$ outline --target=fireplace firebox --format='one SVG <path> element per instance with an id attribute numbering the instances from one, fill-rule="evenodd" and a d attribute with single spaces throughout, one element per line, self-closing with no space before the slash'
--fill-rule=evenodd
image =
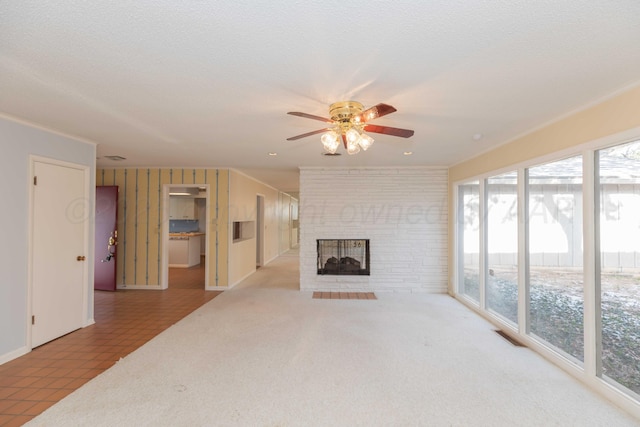
<path id="1" fill-rule="evenodd" d="M 370 275 L 370 262 L 369 239 L 317 239 L 317 256 L 318 262 L 317 275 Z"/>

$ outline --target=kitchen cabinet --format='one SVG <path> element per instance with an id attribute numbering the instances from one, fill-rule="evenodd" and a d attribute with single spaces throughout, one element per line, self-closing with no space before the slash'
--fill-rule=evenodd
<path id="1" fill-rule="evenodd" d="M 196 206 L 195 199 L 187 197 L 176 196 L 170 197 L 169 204 L 169 218 L 174 219 L 193 220 L 198 218 L 197 215 L 197 210 Z"/>
<path id="2" fill-rule="evenodd" d="M 202 234 L 180 234 L 170 235 L 169 240 L 169 267 L 188 268 L 200 264 L 201 244 Z"/>

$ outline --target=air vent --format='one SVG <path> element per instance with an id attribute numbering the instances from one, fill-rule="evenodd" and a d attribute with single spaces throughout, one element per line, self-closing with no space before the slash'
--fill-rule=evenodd
<path id="1" fill-rule="evenodd" d="M 503 331 L 501 330 L 495 330 L 495 332 L 501 336 L 513 345 L 519 347 L 525 347 L 524 345 Z"/>
<path id="2" fill-rule="evenodd" d="M 330 153 L 326 152 L 328 153 L 321 153 L 325 156 L 331 156 L 329 157 L 335 156 L 339 156 L 342 154 L 337 152 L 335 153 Z"/>
<path id="3" fill-rule="evenodd" d="M 104 157 L 113 161 L 122 161 L 127 159 L 123 157 L 118 155 L 111 155 L 109 156 L 104 156 Z"/>

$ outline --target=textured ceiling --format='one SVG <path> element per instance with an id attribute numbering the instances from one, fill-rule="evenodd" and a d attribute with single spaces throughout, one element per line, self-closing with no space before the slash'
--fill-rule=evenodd
<path id="1" fill-rule="evenodd" d="M 393 166 L 452 165 L 637 83 L 640 79 L 640 4 L 637 0 L 509 1 L 358 1 L 328 0 L 321 2 L 281 0 L 227 1 L 48 1 L 0 0 L 0 113 L 98 144 L 98 166 L 234 167 L 283 191 L 297 191 L 298 166 Z M 300 111 L 327 117 L 329 103 L 352 99 L 369 106 L 382 102 L 396 106 L 397 112 L 374 121 L 378 124 L 416 130 L 411 139 L 372 134 L 377 140 L 369 151 L 352 156 L 323 157 L 318 135 L 292 142 L 285 138 L 324 127 L 322 122 L 286 115 L 286 111 Z M 119 163 L 107 159 L 108 154 L 127 157 Z"/>

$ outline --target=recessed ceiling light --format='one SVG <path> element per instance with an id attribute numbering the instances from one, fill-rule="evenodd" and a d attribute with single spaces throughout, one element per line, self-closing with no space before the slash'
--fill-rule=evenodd
<path id="1" fill-rule="evenodd" d="M 277 156 L 277 153 L 275 152 L 269 152 L 268 155 L 271 156 Z"/>
<path id="2" fill-rule="evenodd" d="M 406 151 L 403 153 L 405 156 L 409 156 L 413 154 L 411 151 Z"/>
<path id="3" fill-rule="evenodd" d="M 483 138 L 483 134 L 479 133 L 475 133 L 477 134 L 474 134 L 472 138 L 474 139 L 472 140 L 478 141 L 482 139 Z"/>

